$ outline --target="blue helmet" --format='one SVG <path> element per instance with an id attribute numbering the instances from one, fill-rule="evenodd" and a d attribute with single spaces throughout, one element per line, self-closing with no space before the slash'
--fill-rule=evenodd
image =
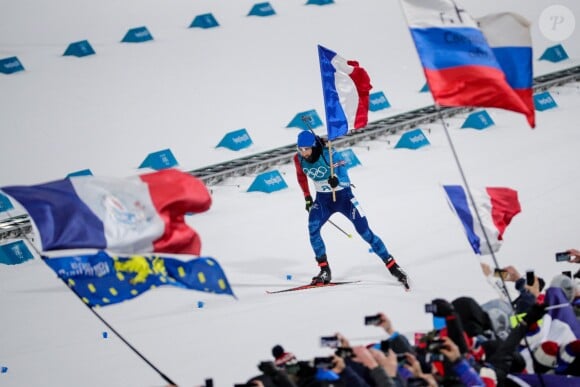
<path id="1" fill-rule="evenodd" d="M 314 134 L 310 131 L 306 130 L 304 130 L 299 133 L 297 140 L 297 146 L 300 147 L 314 147 L 316 144 L 316 138 Z"/>

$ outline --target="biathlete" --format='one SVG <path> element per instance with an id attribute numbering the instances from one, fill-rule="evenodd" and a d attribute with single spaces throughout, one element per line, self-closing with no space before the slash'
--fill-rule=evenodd
<path id="1" fill-rule="evenodd" d="M 370 228 L 366 217 L 360 210 L 358 202 L 352 193 L 350 180 L 344 160 L 340 153 L 333 151 L 332 156 L 333 170 L 334 174 L 331 174 L 330 162 L 330 150 L 325 145 L 324 140 L 309 131 L 302 131 L 298 136 L 297 143 L 298 151 L 294 157 L 298 182 L 303 192 L 306 205 L 306 209 L 309 213 L 308 226 L 310 241 L 320 272 L 312 278 L 312 285 L 319 285 L 331 283 L 331 271 L 327 258 L 325 245 L 321 235 L 321 228 L 328 220 L 332 214 L 339 212 L 349 219 L 353 224 L 358 234 L 366 241 L 385 264 L 390 273 L 408 290 L 410 288 L 408 278 L 404 270 L 399 266 L 382 241 Z M 314 200 L 311 196 L 308 179 L 313 181 L 316 191 L 316 196 Z M 335 194 L 335 200 L 333 200 L 333 189 Z"/>

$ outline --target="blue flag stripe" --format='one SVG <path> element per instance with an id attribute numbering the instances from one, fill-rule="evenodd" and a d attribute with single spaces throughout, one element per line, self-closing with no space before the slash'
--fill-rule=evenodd
<path id="1" fill-rule="evenodd" d="M 348 128 L 347 119 L 341 107 L 335 81 L 335 74 L 336 70 L 330 61 L 337 54 L 323 47 L 318 46 L 321 73 L 323 94 L 326 113 L 328 139 L 333 140 L 348 133 Z"/>
<path id="2" fill-rule="evenodd" d="M 20 203 L 27 211 L 35 222 L 41 238 L 43 250 L 67 249 L 82 248 L 88 245 L 94 248 L 105 248 L 104 227 L 102 222 L 78 196 L 70 180 L 66 179 L 33 186 L 17 186 L 3 187 L 2 190 Z M 78 243 L 79 239 L 82 243 Z"/>
<path id="3" fill-rule="evenodd" d="M 491 67 L 501 70 L 483 34 L 480 30 L 472 28 L 412 28 L 411 32 L 424 68 L 435 70 L 439 70 L 456 67 L 473 66 L 482 66 Z"/>
<path id="4" fill-rule="evenodd" d="M 498 48 L 491 48 L 495 56 L 506 76 L 507 81 L 510 86 L 515 89 L 525 89 L 533 87 L 532 62 L 532 47 L 496 47 Z"/>

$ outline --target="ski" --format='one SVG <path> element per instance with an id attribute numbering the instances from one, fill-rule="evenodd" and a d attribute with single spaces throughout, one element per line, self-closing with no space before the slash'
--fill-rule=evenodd
<path id="1" fill-rule="evenodd" d="M 303 290 L 317 288 L 329 287 L 334 286 L 349 284 L 357 283 L 361 281 L 356 280 L 358 281 L 339 281 L 331 282 L 327 284 L 323 284 L 313 285 L 311 284 L 301 285 L 294 287 L 284 289 L 280 290 L 270 291 L 266 291 L 267 294 L 273 294 Z"/>

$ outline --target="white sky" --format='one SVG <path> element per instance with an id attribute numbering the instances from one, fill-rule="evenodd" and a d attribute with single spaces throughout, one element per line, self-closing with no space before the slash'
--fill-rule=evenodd
<path id="1" fill-rule="evenodd" d="M 150 152 L 170 148 L 185 171 L 294 142 L 298 130 L 284 128 L 297 112 L 315 109 L 324 120 L 316 44 L 322 44 L 346 58 L 358 60 L 370 74 L 375 91 L 384 91 L 393 108 L 370 114 L 370 121 L 432 103 L 428 94 L 417 93 L 425 81 L 397 1 L 345 0 L 329 6 L 304 6 L 305 1 L 271 1 L 278 15 L 267 18 L 245 17 L 254 2 L 200 1 L 92 2 L 59 0 L 46 5 L 28 0 L 3 4 L 0 20 L 0 59 L 17 55 L 27 71 L 0 77 L 0 124 L 3 134 L 0 143 L 0 185 L 33 184 L 60 178 L 73 171 L 88 168 L 98 175 L 129 176 Z M 258 373 L 257 362 L 271 358 L 270 347 L 280 343 L 303 360 L 329 352 L 318 347 L 318 337 L 340 331 L 357 344 L 383 339 L 380 330 L 363 326 L 363 316 L 384 311 L 405 335 L 431 328 L 430 316 L 423 313 L 423 304 L 436 297 L 451 299 L 466 294 L 483 303 L 496 296 L 483 277 L 456 218 L 449 211 L 440 184 L 461 184 L 460 176 L 440 123 L 422 127 L 432 145 L 417 151 L 393 149 L 399 135 L 361 144 L 353 149 L 362 164 L 349 172 L 370 224 L 414 280 L 413 291 L 405 294 L 358 236 L 348 239 L 330 225 L 323 230 L 334 278 L 363 280 L 362 284 L 290 294 L 268 295 L 264 292 L 307 281 L 317 272 L 308 241 L 303 203 L 291 164 L 279 168 L 290 188 L 272 194 L 245 193 L 254 176 L 232 179 L 212 188 L 214 202 L 210 211 L 190 218 L 190 223 L 202 236 L 203 254 L 216 258 L 224 268 L 239 299 L 169 288 L 154 290 L 132 301 L 101 309 L 99 313 L 160 370 L 182 386 L 202 385 L 205 378 L 212 377 L 216 386 L 230 386 Z M 466 116 L 446 120 L 469 182 L 474 186 L 508 186 L 519 191 L 522 210 L 506 231 L 504 245 L 497 255 L 501 265 L 513 264 L 522 272 L 531 267 L 548 280 L 571 265 L 554 263 L 554 252 L 580 245 L 578 226 L 580 184 L 577 155 L 580 133 L 577 129 L 580 87 L 578 82 L 551 90 L 559 108 L 537 113 L 537 129 L 529 130 L 522 115 L 489 109 L 496 125 L 484 131 L 459 129 Z M 101 338 L 105 328 L 39 259 L 12 267 L 0 265 L 0 365 L 9 369 L 0 375 L 1 386 L 55 385 L 66 386 L 159 386 L 165 383 L 155 372 L 109 332 L 109 339 Z M 573 1 L 502 1 L 462 1 L 474 17 L 503 10 L 516 10 L 532 22 L 535 59 L 554 42 L 547 39 L 539 28 L 542 11 L 552 4 L 566 5 L 578 18 L 580 4 Z M 572 36 L 562 42 L 571 59 L 560 63 L 534 62 L 536 76 L 579 64 L 580 33 L 574 28 Z M 226 132 L 245 127 L 255 145 L 238 153 L 214 148 Z M 61 57 L 69 42 L 88 39 L 98 55 L 84 58 Z M 156 40 L 130 46 L 119 42 L 129 28 L 146 25 Z M 213 12 L 221 27 L 208 30 L 186 28 L 197 14 Z M 331 219 L 352 234 L 355 230 L 344 218 Z"/>

